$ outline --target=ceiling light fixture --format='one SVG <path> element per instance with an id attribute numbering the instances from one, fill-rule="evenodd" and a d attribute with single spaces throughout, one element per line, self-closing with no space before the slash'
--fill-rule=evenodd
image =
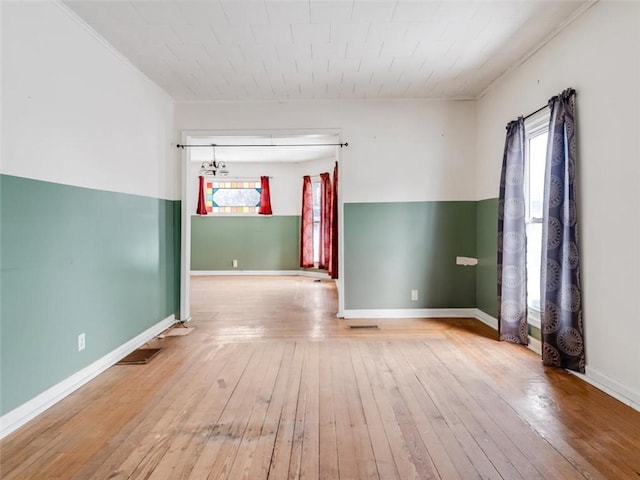
<path id="1" fill-rule="evenodd" d="M 221 162 L 216 161 L 216 157 L 215 150 L 216 145 L 212 144 L 211 146 L 213 150 L 213 159 L 209 162 L 203 162 L 200 169 L 200 174 L 206 175 L 221 176 L 225 176 L 229 174 L 229 170 L 224 161 L 219 161 Z"/>

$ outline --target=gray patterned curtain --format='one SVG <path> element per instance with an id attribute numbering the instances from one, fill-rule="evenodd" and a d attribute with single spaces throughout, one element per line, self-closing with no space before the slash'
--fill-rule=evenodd
<path id="1" fill-rule="evenodd" d="M 524 179 L 524 158 L 525 136 L 524 121 L 522 117 L 508 124 L 502 166 L 500 188 L 498 230 L 498 312 L 500 339 L 519 344 L 528 344 L 527 311 L 526 250 Z"/>
<path id="2" fill-rule="evenodd" d="M 551 110 L 545 176 L 544 205 L 542 239 L 541 303 L 544 307 L 541 321 L 544 365 L 559 367 L 584 373 L 585 363 L 578 240 L 578 231 L 575 192 L 576 141 L 575 134 L 575 91 L 569 88 L 560 95 L 550 99 L 549 106 Z"/>

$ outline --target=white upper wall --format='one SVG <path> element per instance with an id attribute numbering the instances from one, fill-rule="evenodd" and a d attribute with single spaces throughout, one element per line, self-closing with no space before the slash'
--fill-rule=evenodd
<path id="1" fill-rule="evenodd" d="M 344 202 L 388 202 L 446 200 L 475 200 L 475 154 L 476 140 L 475 101 L 445 101 L 399 100 L 395 101 L 354 101 L 230 103 L 176 103 L 175 108 L 175 123 L 178 131 L 230 131 L 238 134 L 260 132 L 267 130 L 285 133 L 303 131 L 339 131 L 349 146 L 340 150 L 340 174 L 341 190 Z"/>
<path id="2" fill-rule="evenodd" d="M 258 180 L 261 175 L 271 176 L 269 183 L 273 215 L 301 215 L 302 177 L 306 175 L 318 175 L 324 172 L 332 174 L 335 158 L 324 159 L 297 163 L 291 162 L 284 163 L 280 162 L 273 162 L 253 163 L 247 162 L 227 163 L 230 173 L 228 177 L 207 177 L 207 179 L 215 179 L 221 181 L 231 181 L 245 179 L 253 179 Z M 195 214 L 197 205 L 198 189 L 198 180 L 200 164 L 192 161 L 190 165 L 187 200 L 188 204 L 188 212 Z"/>
<path id="3" fill-rule="evenodd" d="M 640 22 L 637 2 L 617 1 L 601 1 L 582 15 L 535 55 L 501 81 L 493 85 L 491 89 L 478 103 L 478 174 L 477 189 L 478 199 L 498 197 L 500 169 L 495 168 L 496 162 L 501 165 L 507 123 L 540 108 L 554 95 L 569 87 L 576 88 L 581 145 L 589 147 L 581 150 L 582 162 L 586 163 L 597 154 L 606 159 L 625 152 L 631 143 L 638 147 L 639 94 L 638 83 L 638 71 L 640 63 L 639 42 Z M 632 132 L 634 141 L 617 142 L 607 145 L 607 152 L 603 151 L 606 143 L 600 140 L 605 138 L 624 139 L 624 132 Z M 608 162 L 599 162 L 603 168 Z"/>
<path id="4" fill-rule="evenodd" d="M 3 135 L 2 120 L 3 116 L 2 101 L 2 95 L 0 95 L 0 174 L 3 170 L 3 156 L 4 158 Z M 3 85 L 2 72 L 3 68 L 2 61 L 2 55 L 3 51 L 2 44 L 2 39 L 3 35 L 0 29 L 0 92 L 2 92 L 2 83 Z M 0 1 L 0 27 L 2 24 L 2 18 L 3 2 Z"/>
<path id="5" fill-rule="evenodd" d="M 637 299 L 640 288 L 640 150 L 640 2 L 605 2 L 601 1 L 586 12 L 547 45 L 506 78 L 494 85 L 490 92 L 478 102 L 478 198 L 497 197 L 506 123 L 535 110 L 568 86 L 577 90 L 578 185 L 587 370 L 590 377 L 614 388 L 640 404 L 640 363 L 638 359 L 640 304 Z"/>
<path id="6" fill-rule="evenodd" d="M 2 173 L 64 184 L 171 199 L 178 198 L 177 168 L 175 163 L 172 99 L 118 54 L 59 2 L 2 2 Z"/>

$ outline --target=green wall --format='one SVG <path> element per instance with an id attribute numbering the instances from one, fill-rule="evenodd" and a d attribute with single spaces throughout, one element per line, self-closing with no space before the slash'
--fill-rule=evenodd
<path id="1" fill-rule="evenodd" d="M 477 201 L 477 227 L 476 231 L 478 264 L 476 268 L 476 290 L 477 308 L 497 319 L 497 236 L 498 198 Z"/>
<path id="2" fill-rule="evenodd" d="M 476 272 L 476 290 L 477 308 L 494 317 L 498 318 L 497 293 L 497 231 L 498 209 L 498 198 L 477 201 L 477 248 L 478 264 Z M 529 335 L 539 340 L 541 339 L 540 329 L 529 324 L 528 329 Z"/>
<path id="3" fill-rule="evenodd" d="M 4 414 L 92 363 L 178 310 L 179 302 L 179 252 L 180 202 L 81 188 L 3 175 L 0 179 L 1 229 L 1 394 L 0 412 Z M 77 338 L 83 331 L 86 335 L 86 349 L 78 353 Z"/>
<path id="4" fill-rule="evenodd" d="M 529 324 L 528 327 L 528 332 L 529 336 L 530 336 L 540 341 L 541 341 L 541 329 Z"/>
<path id="5" fill-rule="evenodd" d="M 232 259 L 238 259 L 238 270 L 297 270 L 299 266 L 299 244 L 300 216 L 254 216 L 238 217 L 191 216 L 191 271 L 232 270 Z"/>
<path id="6" fill-rule="evenodd" d="M 345 305 L 345 309 L 469 308 L 476 307 L 475 268 L 456 265 L 456 256 L 476 257 L 476 201 L 443 201 L 439 202 L 349 203 L 344 205 Z M 419 290 L 419 301 L 411 301 L 409 292 L 413 289 Z"/>

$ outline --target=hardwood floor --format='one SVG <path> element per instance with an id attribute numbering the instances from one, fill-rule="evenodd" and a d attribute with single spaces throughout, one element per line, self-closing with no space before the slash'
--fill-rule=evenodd
<path id="1" fill-rule="evenodd" d="M 196 277 L 192 279 L 192 310 L 194 331 L 188 336 L 154 340 L 165 348 L 149 365 L 116 365 L 0 443 L 1 479 L 183 479 L 346 479 L 369 478 L 394 479 L 640 479 L 640 414 L 566 372 L 543 367 L 538 356 L 524 348 L 496 341 L 495 331 L 472 319 L 430 320 L 345 321 L 335 318 L 336 292 L 332 282 L 315 282 L 309 278 Z M 378 323 L 379 330 L 351 330 L 349 324 Z"/>

